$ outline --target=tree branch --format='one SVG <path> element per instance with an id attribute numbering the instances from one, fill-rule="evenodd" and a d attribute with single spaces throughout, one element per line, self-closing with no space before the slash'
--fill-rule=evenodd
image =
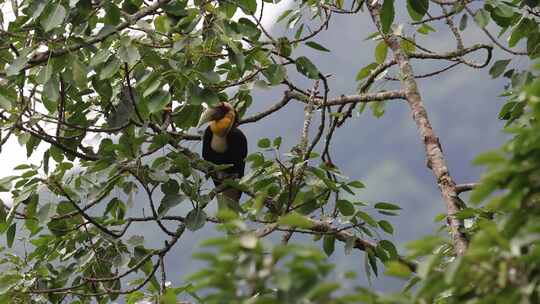
<path id="1" fill-rule="evenodd" d="M 344 95 L 340 97 L 330 99 L 326 102 L 326 106 L 333 106 L 354 103 L 365 103 L 381 101 L 389 100 L 394 99 L 405 99 L 405 93 L 401 91 L 386 91 L 382 92 L 372 93 L 367 93 L 355 95 Z M 289 91 L 285 93 L 290 97 L 305 103 L 309 101 L 309 97 L 301 93 Z M 316 103 L 318 106 L 322 106 L 323 99 L 319 98 L 315 98 Z"/>
<path id="2" fill-rule="evenodd" d="M 406 99 L 410 107 L 413 118 L 419 130 L 425 148 L 428 168 L 430 168 L 435 176 L 439 187 L 447 208 L 448 221 L 456 255 L 460 256 L 464 254 L 468 245 L 468 240 L 461 230 L 462 228 L 462 222 L 454 215 L 460 210 L 463 203 L 458 197 L 456 189 L 456 185 L 449 172 L 439 140 L 429 121 L 427 113 L 417 86 L 409 59 L 405 52 L 401 49 L 398 38 L 392 34 L 384 34 L 381 29 L 380 19 L 380 4 L 376 3 L 367 6 L 375 24 L 388 46 L 394 54 L 394 58 L 399 65 L 402 76 L 401 85 L 405 93 Z M 424 54 L 428 57 L 435 56 L 432 54 Z"/>
<path id="3" fill-rule="evenodd" d="M 467 183 L 463 184 L 460 184 L 456 185 L 456 192 L 459 194 L 465 192 L 471 191 L 475 189 L 479 184 L 480 183 Z"/>

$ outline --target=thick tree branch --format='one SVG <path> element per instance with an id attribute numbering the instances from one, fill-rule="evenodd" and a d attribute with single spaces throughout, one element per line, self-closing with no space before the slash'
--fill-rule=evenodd
<path id="1" fill-rule="evenodd" d="M 325 106 L 333 106 L 354 103 L 365 103 L 381 101 L 389 100 L 394 99 L 405 99 L 405 93 L 401 91 L 383 91 L 385 92 L 369 93 L 354 95 L 345 95 L 336 98 L 328 99 Z M 291 98 L 307 103 L 309 101 L 309 97 L 301 93 L 288 91 L 286 94 Z M 322 106 L 323 98 L 315 98 L 316 103 L 318 106 Z"/>
<path id="2" fill-rule="evenodd" d="M 447 216 L 455 252 L 456 255 L 460 256 L 464 254 L 468 245 L 468 240 L 462 231 L 462 222 L 454 215 L 460 210 L 463 203 L 459 198 L 456 188 L 456 184 L 450 175 L 442 149 L 438 138 L 430 123 L 429 119 L 416 83 L 412 69 L 407 54 L 401 49 L 398 38 L 392 34 L 384 34 L 381 29 L 380 20 L 380 4 L 376 3 L 368 6 L 370 13 L 375 24 L 384 38 L 386 43 L 393 53 L 402 75 L 401 84 L 412 113 L 413 118 L 419 130 L 426 152 L 427 164 L 435 176 L 439 187 L 447 208 Z M 433 56 L 433 54 L 425 54 L 428 56 Z"/>

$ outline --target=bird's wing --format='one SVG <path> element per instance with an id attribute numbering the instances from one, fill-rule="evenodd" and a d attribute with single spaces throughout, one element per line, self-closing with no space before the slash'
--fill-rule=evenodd
<path id="1" fill-rule="evenodd" d="M 211 154 L 211 150 L 210 152 L 211 147 L 211 143 L 212 133 L 210 129 L 210 127 L 207 127 L 203 136 L 203 142 L 202 149 L 203 147 L 202 153 L 203 159 L 208 160 Z"/>
<path id="2" fill-rule="evenodd" d="M 247 140 L 243 132 L 239 129 L 235 128 L 234 131 L 234 136 L 232 136 L 234 139 L 234 143 L 231 145 L 236 148 L 234 152 L 238 157 L 239 161 L 235 165 L 235 171 L 239 176 L 239 178 L 243 177 L 245 168 L 245 159 L 248 153 L 248 145 Z"/>

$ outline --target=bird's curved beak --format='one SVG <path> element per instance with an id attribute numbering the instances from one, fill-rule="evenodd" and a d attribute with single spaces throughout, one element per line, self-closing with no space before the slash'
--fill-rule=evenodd
<path id="1" fill-rule="evenodd" d="M 213 108 L 207 108 L 201 115 L 200 119 L 197 125 L 197 128 L 199 128 L 206 123 L 210 122 L 210 121 L 214 120 L 215 117 L 217 113 L 217 110 Z"/>

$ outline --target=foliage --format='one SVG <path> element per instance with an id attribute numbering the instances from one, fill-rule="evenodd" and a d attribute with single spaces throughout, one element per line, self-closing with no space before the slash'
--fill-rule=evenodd
<path id="1" fill-rule="evenodd" d="M 474 163 L 487 166 L 488 170 L 483 177 L 478 187 L 472 192 L 470 201 L 474 205 L 460 211 L 458 216 L 468 222 L 468 230 L 471 238 L 468 250 L 464 256 L 454 257 L 449 247 L 439 241 L 433 242 L 426 239 L 419 243 L 411 244 L 412 253 L 424 246 L 427 253 L 431 253 L 418 267 L 418 271 L 411 281 L 420 285 L 410 301 L 401 301 L 405 303 L 429 302 L 446 303 L 537 303 L 540 299 L 538 280 L 540 267 L 539 234 L 539 204 L 540 190 L 538 176 L 540 169 L 540 124 L 540 79 L 537 72 L 522 71 L 529 76 L 526 81 L 512 85 L 505 93 L 509 101 L 501 110 L 501 118 L 508 121 L 505 130 L 512 134 L 512 139 L 505 143 L 501 149 L 484 153 L 478 156 Z M 510 104 L 517 106 L 519 113 L 511 110 L 505 114 Z"/>
<path id="2" fill-rule="evenodd" d="M 150 301 L 170 303 L 187 298 L 203 303 L 488 303 L 496 301 L 534 303 L 539 300 L 538 217 L 540 150 L 540 84 L 537 71 L 519 71 L 512 65 L 517 55 L 535 59 L 540 55 L 539 2 L 486 0 L 479 5 L 463 1 L 421 0 L 385 1 L 297 1 L 276 20 L 295 30 L 290 37 L 274 37 L 262 26 L 263 6 L 274 5 L 272 1 L 239 0 L 211 1 L 159 0 L 151 3 L 138 0 L 72 1 L 10 0 L 15 19 L 2 22 L 0 41 L 0 110 L 1 146 L 13 135 L 26 149 L 28 157 L 43 152 L 39 165 L 21 164 L 16 167 L 18 174 L 0 179 L 0 191 L 11 192 L 13 200 L 0 209 L 0 231 L 7 238 L 1 262 L 5 269 L 0 276 L 0 300 L 14 303 L 111 302 L 122 296 L 127 303 Z M 395 232 L 388 218 L 399 214 L 400 206 L 386 202 L 375 203 L 376 218 L 366 204 L 349 198 L 365 185 L 347 179 L 332 158 L 332 137 L 337 128 L 347 121 L 355 108 L 363 111 L 368 102 L 375 117 L 383 116 L 386 99 L 406 99 L 413 111 L 422 105 L 401 90 L 378 90 L 381 80 L 400 80 L 404 87 L 415 78 L 432 77 L 460 64 L 480 69 L 490 63 L 493 46 L 478 44 L 465 48 L 462 37 L 472 20 L 507 56 L 490 65 L 491 77 L 505 76 L 510 80 L 500 117 L 514 137 L 499 150 L 480 155 L 475 162 L 488 166 L 488 171 L 469 199 L 474 204 L 444 217 L 466 222 L 461 231 L 471 241 L 465 255 L 459 255 L 453 242 L 436 234 L 410 243 L 407 257 L 401 256 L 384 235 Z M 283 152 L 281 138 L 257 140 L 259 149 L 248 156 L 251 172 L 241 180 L 227 180 L 224 185 L 242 190 L 248 198 L 237 205 L 207 187 L 206 179 L 224 168 L 203 161 L 188 143 L 201 137 L 191 132 L 204 108 L 226 100 L 233 103 L 241 117 L 239 124 L 260 123 L 267 115 L 276 115 L 292 100 L 306 104 L 304 130 L 299 131 L 299 145 Z M 310 58 L 295 53 L 302 44 L 323 53 L 331 50 L 314 40 L 329 24 L 331 15 L 369 13 L 378 31 L 368 37 L 375 42 L 374 62 L 358 71 L 358 95 L 330 97 L 327 77 Z M 386 274 L 410 279 L 402 294 L 381 296 L 362 287 L 350 288 L 329 279 L 332 268 L 326 257 L 333 254 L 336 242 L 345 242 L 345 251 L 360 250 L 365 253 L 366 276 L 377 275 L 382 262 Z M 191 276 L 186 286 L 170 286 L 164 261 L 171 249 L 182 242 L 182 236 L 212 223 L 224 236 L 202 242 L 211 250 L 194 256 L 207 262 L 207 266 Z M 457 50 L 437 54 L 421 46 L 415 35 L 444 35 L 429 24 L 445 20 L 456 40 Z M 248 116 L 256 89 L 286 85 L 282 100 L 260 113 Z M 452 62 L 450 67 L 424 75 L 413 75 L 405 68 L 410 60 L 433 59 Z M 129 235 L 135 226 L 152 224 L 160 229 L 165 246 L 151 249 L 142 235 Z M 310 234 L 324 253 L 310 246 L 287 243 L 293 233 Z M 313 82 L 313 89 L 305 89 L 289 80 L 293 72 Z M 483 64 L 474 63 L 464 56 L 483 49 L 489 54 Z M 283 233 L 282 245 L 267 244 L 262 238 L 275 233 Z M 489 32 L 495 26 L 509 39 L 507 47 Z M 319 128 L 309 137 L 310 126 L 314 113 L 320 113 Z M 402 10 L 411 17 L 405 25 L 395 24 Z M 443 165 L 435 163 L 428 152 L 428 164 L 435 173 Z M 189 206 L 185 216 L 172 212 L 179 205 Z M 206 207 L 215 199 L 219 207 L 215 214 Z M 28 245 L 28 254 L 23 255 L 12 247 Z M 457 196 L 457 188 L 451 179 L 445 186 Z M 387 76 L 397 66 L 396 76 Z M 426 150 L 432 142 L 425 137 Z M 450 228 L 452 239 L 458 234 Z M 459 17 L 459 29 L 453 22 Z"/>

